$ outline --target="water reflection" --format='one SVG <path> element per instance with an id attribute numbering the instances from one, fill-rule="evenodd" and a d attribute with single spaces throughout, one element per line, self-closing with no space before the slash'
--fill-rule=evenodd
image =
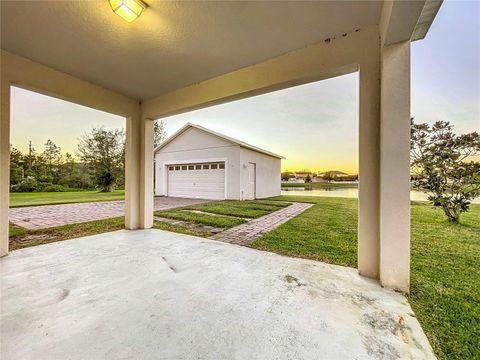
<path id="1" fill-rule="evenodd" d="M 314 189 L 302 187 L 281 187 L 281 195 L 313 196 L 328 197 L 339 197 L 354 198 L 358 198 L 358 188 L 336 188 L 334 187 L 322 189 Z M 425 193 L 418 191 L 410 191 L 410 199 L 413 201 L 428 201 L 427 196 Z M 472 203 L 480 204 L 480 196 L 472 201 Z"/>

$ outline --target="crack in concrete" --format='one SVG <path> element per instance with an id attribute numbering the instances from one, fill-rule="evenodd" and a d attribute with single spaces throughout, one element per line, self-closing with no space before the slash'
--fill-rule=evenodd
<path id="1" fill-rule="evenodd" d="M 177 271 L 177 269 L 173 266 L 170 264 L 169 263 L 165 257 L 164 256 L 160 257 L 162 258 L 170 269 L 171 270 L 176 273 Z"/>
<path id="2" fill-rule="evenodd" d="M 290 284 L 296 284 L 294 285 L 298 287 L 305 286 L 306 286 L 306 284 L 301 282 L 299 279 L 291 275 L 286 275 L 285 277 L 285 281 Z"/>

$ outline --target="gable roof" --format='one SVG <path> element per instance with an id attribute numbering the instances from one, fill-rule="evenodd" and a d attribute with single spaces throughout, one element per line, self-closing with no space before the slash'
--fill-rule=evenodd
<path id="1" fill-rule="evenodd" d="M 225 140 L 240 146 L 241 147 L 264 154 L 273 157 L 281 159 L 285 159 L 285 157 L 257 147 L 236 139 L 230 137 L 216 132 L 196 124 L 188 123 L 181 128 L 171 136 L 154 149 L 154 153 L 156 153 L 161 149 L 171 142 L 190 128 L 194 128 Z"/>

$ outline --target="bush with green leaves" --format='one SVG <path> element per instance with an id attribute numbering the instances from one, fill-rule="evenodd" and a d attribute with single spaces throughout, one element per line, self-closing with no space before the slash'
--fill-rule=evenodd
<path id="1" fill-rule="evenodd" d="M 27 177 L 27 178 L 22 179 L 19 183 L 11 186 L 11 191 L 14 192 L 32 192 L 38 190 L 38 184 L 36 180 L 35 179 L 31 177 Z"/>
<path id="2" fill-rule="evenodd" d="M 480 162 L 476 160 L 480 154 L 480 135 L 476 132 L 460 135 L 456 135 L 453 131 L 453 125 L 444 121 L 437 121 L 433 125 L 423 124 L 417 124 L 411 119 L 411 167 L 413 186 L 426 193 L 434 206 L 441 207 L 449 220 L 453 222 L 458 222 L 462 212 L 468 211 L 471 201 L 480 195 Z"/>
<path id="3" fill-rule="evenodd" d="M 46 192 L 65 192 L 69 190 L 70 189 L 66 188 L 63 186 L 55 184 L 51 184 L 47 186 L 46 186 L 41 189 L 41 191 Z"/>

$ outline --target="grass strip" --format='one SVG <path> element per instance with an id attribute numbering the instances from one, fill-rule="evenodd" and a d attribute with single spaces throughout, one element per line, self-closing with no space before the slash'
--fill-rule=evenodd
<path id="1" fill-rule="evenodd" d="M 188 211 L 184 211 L 180 209 L 173 210 L 166 210 L 156 211 L 154 214 L 157 216 L 171 219 L 180 220 L 193 223 L 207 225 L 220 228 L 228 228 L 239 225 L 246 222 L 246 220 L 238 218 L 227 217 L 211 215 L 202 213 L 197 213 Z"/>
<path id="2" fill-rule="evenodd" d="M 77 223 L 42 229 L 30 230 L 11 224 L 9 228 L 10 232 L 10 250 L 15 250 L 27 247 L 40 245 L 63 240 L 97 234 L 123 229 L 125 228 L 124 217 L 117 217 L 106 219 L 81 223 Z"/>

